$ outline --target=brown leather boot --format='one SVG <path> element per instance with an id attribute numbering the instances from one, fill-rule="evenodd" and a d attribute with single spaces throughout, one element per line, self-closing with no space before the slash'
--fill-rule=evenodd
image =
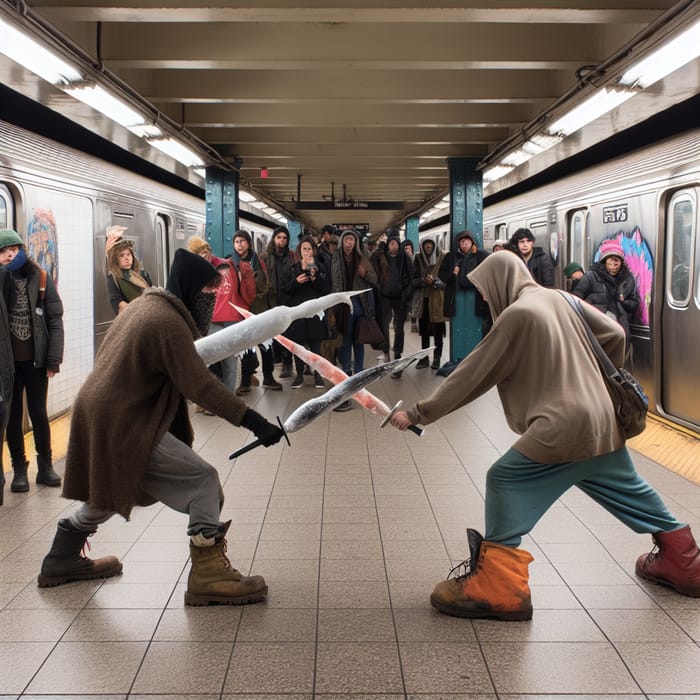
<path id="1" fill-rule="evenodd" d="M 190 554 L 192 563 L 185 595 L 185 605 L 200 606 L 213 604 L 232 605 L 239 605 L 258 602 L 265 598 L 268 588 L 262 576 L 242 576 L 240 572 L 233 568 L 226 554 L 227 544 L 225 536 L 232 521 L 228 521 L 224 527 L 223 533 L 216 538 L 214 545 L 201 547 L 190 543 Z"/>
<path id="2" fill-rule="evenodd" d="M 505 546 L 487 541 L 475 530 L 469 528 L 467 532 L 470 549 L 470 558 L 454 569 L 464 568 L 467 573 L 438 583 L 431 596 L 431 605 L 442 613 L 463 618 L 493 618 L 501 620 L 530 620 L 532 613 L 528 567 L 533 558 L 527 551 Z"/>
<path id="3" fill-rule="evenodd" d="M 700 597 L 700 552 L 691 531 L 690 526 L 686 526 L 675 530 L 656 533 L 652 536 L 656 547 L 648 554 L 641 555 L 636 562 L 636 574 L 640 577 L 655 583 L 667 586 L 686 596 L 695 597 Z"/>
<path id="4" fill-rule="evenodd" d="M 51 549 L 42 562 L 41 572 L 38 577 L 38 587 L 49 587 L 61 585 L 73 581 L 87 580 L 112 577 L 122 572 L 122 564 L 115 556 L 109 556 L 94 560 L 85 557 L 82 552 L 88 537 L 94 532 L 86 532 L 74 529 L 68 519 L 63 519 L 58 522 L 57 531 L 52 544 Z"/>

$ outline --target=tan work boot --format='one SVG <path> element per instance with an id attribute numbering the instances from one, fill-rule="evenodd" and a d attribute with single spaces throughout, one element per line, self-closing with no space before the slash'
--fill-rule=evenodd
<path id="1" fill-rule="evenodd" d="M 38 579 L 38 587 L 49 587 L 61 585 L 73 581 L 88 580 L 111 577 L 122 573 L 122 564 L 114 555 L 93 560 L 83 555 L 83 550 L 86 544 L 87 538 L 94 532 L 87 532 L 74 529 L 68 519 L 63 519 L 58 522 L 57 531 L 50 550 L 44 559 Z"/>
<path id="2" fill-rule="evenodd" d="M 493 618 L 501 620 L 529 620 L 532 616 L 531 598 L 528 583 L 528 565 L 534 558 L 526 551 L 487 541 L 475 530 L 467 529 L 471 557 L 456 568 L 468 567 L 468 573 L 438 583 L 431 596 L 431 605 L 439 611 L 449 615 L 467 618 Z"/>
<path id="3" fill-rule="evenodd" d="M 226 554 L 227 544 L 225 537 L 231 522 L 228 520 L 221 535 L 217 536 L 212 546 L 197 546 L 190 541 L 191 570 L 189 574 L 187 590 L 185 594 L 185 605 L 202 606 L 213 604 L 230 605 L 239 605 L 258 602 L 264 599 L 267 594 L 268 588 L 262 576 L 244 576 L 232 566 Z"/>

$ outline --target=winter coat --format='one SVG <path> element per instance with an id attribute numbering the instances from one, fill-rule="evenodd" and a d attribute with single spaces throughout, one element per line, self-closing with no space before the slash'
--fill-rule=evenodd
<path id="1" fill-rule="evenodd" d="M 0 436 L 2 435 L 9 413 L 14 381 L 14 361 L 10 337 L 8 309 L 12 302 L 13 296 L 13 285 L 11 272 L 0 267 L 0 405 Z"/>
<path id="2" fill-rule="evenodd" d="M 377 283 L 377 275 L 370 261 L 361 249 L 358 236 L 352 231 L 344 231 L 340 237 L 338 248 L 333 254 L 331 262 L 331 284 L 333 292 L 352 291 L 367 289 L 374 289 Z M 361 265 L 365 271 L 364 278 L 355 273 L 352 280 L 347 279 L 347 272 L 342 249 L 342 239 L 349 234 L 355 238 L 355 244 L 353 252 L 354 271 Z M 373 294 L 363 294 L 353 299 L 359 299 L 361 315 L 372 319 L 376 317 L 375 307 L 376 301 Z M 347 305 L 343 304 L 337 307 L 336 318 L 344 318 L 348 309 Z"/>
<path id="3" fill-rule="evenodd" d="M 119 303 L 124 302 L 128 303 L 142 294 L 145 289 L 128 281 L 128 280 L 121 278 L 117 281 L 111 273 L 107 275 L 107 285 L 110 303 L 116 316 L 119 312 Z M 152 281 L 149 275 L 145 270 L 141 270 L 138 274 L 143 278 L 149 287 L 153 286 Z"/>
<path id="4" fill-rule="evenodd" d="M 383 248 L 380 252 L 373 256 L 372 261 L 377 275 L 379 292 L 383 298 L 395 300 L 399 299 L 405 305 L 413 292 L 411 262 L 400 247 L 395 256 L 390 255 L 387 248 Z"/>
<path id="5" fill-rule="evenodd" d="M 194 343 L 198 333 L 191 315 L 182 301 L 165 289 L 153 288 L 134 301 L 116 318 L 99 349 L 93 369 L 80 390 L 73 405 L 63 490 L 65 498 L 87 502 L 97 509 L 118 513 L 127 519 L 134 505 L 150 505 L 154 500 L 140 490 L 140 483 L 154 448 L 168 431 L 190 446 L 193 438 L 185 398 L 239 426 L 247 406 L 226 388 L 208 369 L 196 351 Z"/>
<path id="6" fill-rule="evenodd" d="M 419 402 L 408 412 L 413 422 L 427 424 L 469 403 L 496 385 L 509 427 L 521 436 L 512 447 L 534 462 L 548 464 L 584 460 L 620 449 L 625 441 L 601 372 L 580 320 L 565 298 L 556 290 L 549 290 L 535 283 L 522 260 L 510 252 L 500 251 L 489 257 L 470 274 L 470 279 L 489 304 L 494 322 L 491 330 L 428 399 Z M 592 330 L 616 367 L 622 366 L 624 354 L 624 334 L 619 325 L 589 305 L 583 305 L 582 311 Z"/>
<path id="7" fill-rule="evenodd" d="M 27 282 L 26 290 L 29 306 L 29 313 L 31 321 L 31 335 L 33 343 L 33 363 L 36 368 L 46 368 L 57 373 L 63 360 L 64 346 L 63 305 L 51 276 L 46 274 L 46 285 L 43 300 L 40 293 L 41 270 L 33 261 L 29 260 L 21 268 L 13 273 L 16 286 L 19 279 L 26 276 Z M 14 304 L 18 303 L 19 299 L 16 290 Z"/>
<path id="8" fill-rule="evenodd" d="M 554 267 L 548 254 L 540 247 L 535 246 L 533 249 L 532 255 L 526 264 L 534 280 L 539 284 L 545 287 L 554 288 Z"/>
<path id="9" fill-rule="evenodd" d="M 467 275 L 488 257 L 489 253 L 474 246 L 472 250 L 465 255 L 458 248 L 449 259 L 448 267 L 450 275 L 445 292 L 445 315 L 452 318 L 456 312 L 456 294 L 458 290 L 474 290 L 474 286 Z M 476 292 L 474 314 L 480 317 L 490 317 L 488 306 L 479 293 Z M 451 273 L 455 267 L 459 267 L 459 274 L 455 275 Z"/>
<path id="10" fill-rule="evenodd" d="M 268 302 L 268 309 L 280 305 L 289 305 L 289 298 L 288 294 L 291 286 L 291 268 L 296 259 L 293 253 L 287 246 L 280 252 L 272 239 L 268 245 L 266 251 L 259 256 L 266 266 L 269 280 Z"/>
<path id="11" fill-rule="evenodd" d="M 230 260 L 214 258 L 212 263 L 221 274 L 223 279 L 216 292 L 216 298 L 212 321 L 216 323 L 240 322 L 244 317 L 236 311 L 232 304 L 248 310 L 256 295 L 255 278 L 251 267 L 248 263 L 240 262 L 237 266 Z"/>
<path id="12" fill-rule="evenodd" d="M 618 321 L 623 328 L 627 339 L 630 337 L 630 322 L 639 305 L 640 301 L 634 277 L 628 267 L 624 262 L 616 276 L 612 276 L 607 270 L 604 263 L 597 262 L 579 280 L 572 293 Z"/>
<path id="13" fill-rule="evenodd" d="M 319 267 L 315 279 L 302 283 L 297 282 L 296 278 L 302 273 L 302 265 L 300 261 L 293 263 L 291 270 L 293 285 L 289 294 L 291 306 L 296 306 L 306 301 L 319 298 L 330 291 L 330 281 L 324 271 Z M 302 343 L 307 340 L 324 340 L 329 338 L 329 330 L 325 320 L 315 316 L 308 318 L 296 319 L 283 334 L 295 342 Z"/>
<path id="14" fill-rule="evenodd" d="M 447 256 L 435 247 L 430 258 L 426 255 L 424 248 L 425 241 L 422 242 L 420 252 L 414 256 L 412 277 L 415 293 L 422 297 L 424 301 L 428 303 L 429 313 L 429 322 L 434 323 L 442 323 L 449 320 L 445 313 L 445 289 L 451 275 L 451 271 L 446 264 Z M 431 274 L 434 279 L 432 286 L 427 286 L 423 278 Z"/>

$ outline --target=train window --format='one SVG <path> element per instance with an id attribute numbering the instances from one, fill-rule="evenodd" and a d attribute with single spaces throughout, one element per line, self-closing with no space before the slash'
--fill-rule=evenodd
<path id="1" fill-rule="evenodd" d="M 507 231 L 507 224 L 504 223 L 495 225 L 495 234 L 496 232 L 495 238 L 504 240 L 509 238 Z"/>
<path id="2" fill-rule="evenodd" d="M 578 262 L 585 270 L 588 266 L 588 261 L 586 253 L 586 210 L 579 210 L 570 214 L 567 247 L 569 257 L 568 262 Z"/>
<path id="3" fill-rule="evenodd" d="M 667 234 L 668 248 L 666 276 L 667 280 L 667 294 L 672 306 L 683 307 L 688 305 L 691 291 L 693 263 L 695 248 L 694 242 L 696 233 L 695 229 L 696 213 L 696 201 L 692 192 L 685 191 L 674 194 L 669 203 L 667 222 Z"/>
<path id="4" fill-rule="evenodd" d="M 9 191 L 6 187 L 0 184 L 0 228 L 4 229 L 13 228 L 14 215 L 13 206 L 13 201 Z"/>

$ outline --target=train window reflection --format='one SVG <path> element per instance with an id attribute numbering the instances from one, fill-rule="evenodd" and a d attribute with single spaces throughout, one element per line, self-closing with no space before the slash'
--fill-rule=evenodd
<path id="1" fill-rule="evenodd" d="M 4 186 L 0 185 L 0 229 L 5 229 L 12 228 L 12 202 L 9 191 Z"/>
<path id="2" fill-rule="evenodd" d="M 687 306 L 690 296 L 692 280 L 691 272 L 693 268 L 696 211 L 695 200 L 689 192 L 679 192 L 674 195 L 670 202 L 667 223 L 667 237 L 669 244 L 667 262 L 667 291 L 670 302 L 673 306 Z"/>
<path id="3" fill-rule="evenodd" d="M 584 210 L 580 210 L 572 213 L 570 217 L 568 246 L 569 258 L 568 262 L 578 262 L 584 269 L 588 269 L 588 262 L 585 251 L 585 230 L 586 214 Z"/>

